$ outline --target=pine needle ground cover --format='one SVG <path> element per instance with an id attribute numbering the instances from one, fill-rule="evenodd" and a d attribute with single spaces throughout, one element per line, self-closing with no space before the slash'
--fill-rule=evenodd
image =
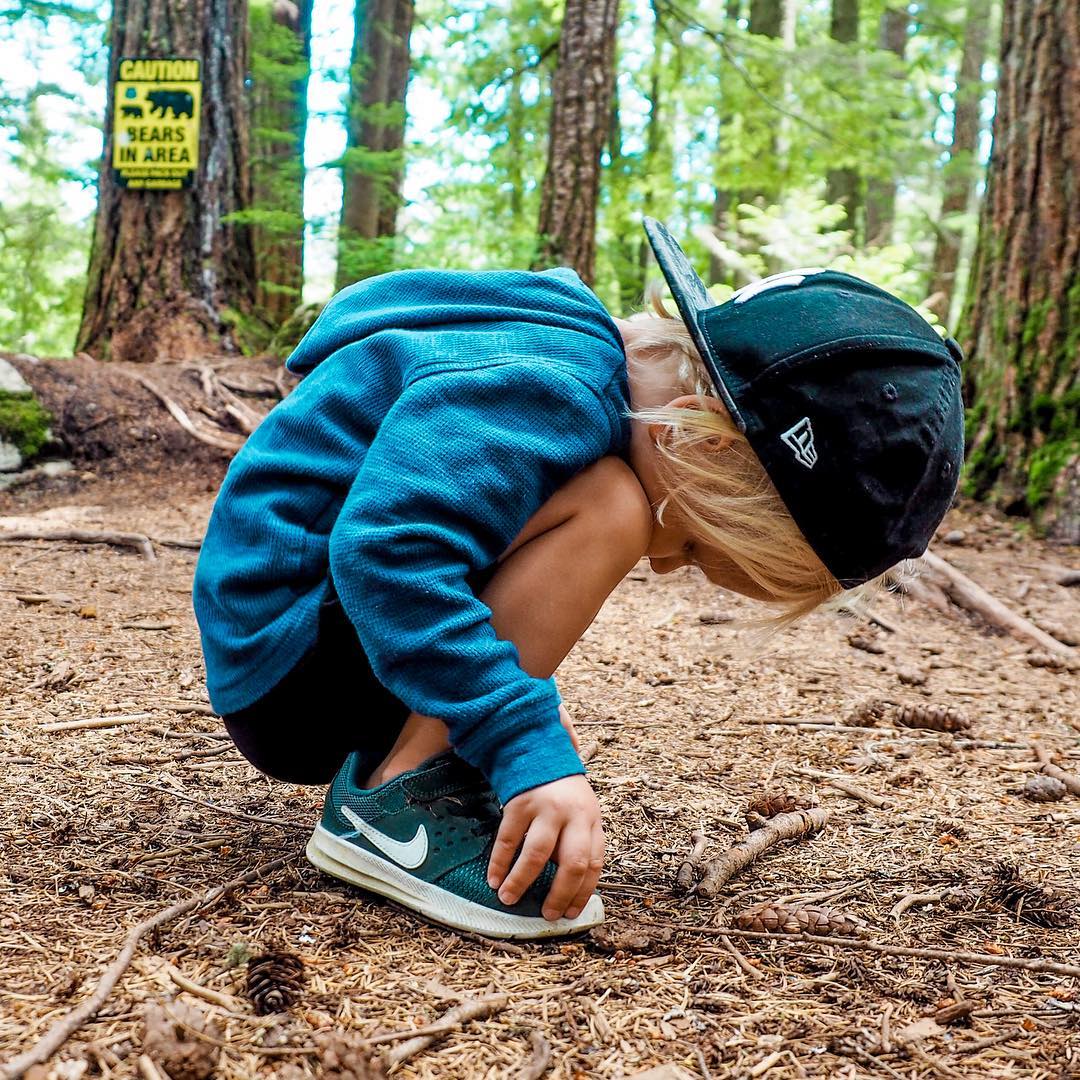
<path id="1" fill-rule="evenodd" d="M 756 659 L 742 655 L 749 635 L 736 622 L 754 609 L 713 589 L 689 567 L 662 580 L 642 565 L 626 578 L 559 672 L 560 688 L 593 755 L 589 768 L 605 810 L 610 854 L 602 885 L 610 921 L 590 939 L 533 945 L 488 943 L 440 930 L 319 874 L 301 857 L 321 792 L 267 781 L 240 760 L 207 707 L 189 590 L 196 552 L 166 543 L 201 536 L 219 476 L 199 480 L 95 481 L 41 495 L 25 488 L 4 497 L 0 516 L 46 515 L 54 524 L 154 536 L 156 563 L 132 548 L 39 541 L 0 544 L 0 686 L 0 1062 L 24 1052 L 54 1024 L 87 999 L 135 926 L 178 903 L 191 908 L 145 932 L 97 1014 L 71 1034 L 34 1077 L 222 1077 L 617 1078 L 666 1064 L 668 1077 L 1059 1077 L 1074 1074 L 1080 1054 L 1080 961 L 1080 796 L 1059 777 L 1080 774 L 1080 696 L 1071 664 L 1034 665 L 1026 645 L 919 602 L 885 598 L 875 611 L 894 631 L 818 614 Z M 948 560 L 1062 641 L 1080 636 L 1078 590 L 1056 583 L 1079 553 L 1025 539 L 1007 522 L 959 510 L 946 523 Z M 794 814 L 825 825 L 771 846 L 708 897 L 699 888 L 709 862 Z M 1056 799 L 1031 798 L 1029 780 L 1057 778 Z M 1048 775 L 1031 748 L 1037 744 L 1055 763 Z M 200 898 L 247 875 L 210 904 Z"/>

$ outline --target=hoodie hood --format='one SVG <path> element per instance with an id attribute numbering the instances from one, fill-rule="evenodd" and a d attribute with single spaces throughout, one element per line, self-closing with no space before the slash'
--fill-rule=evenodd
<path id="1" fill-rule="evenodd" d="M 607 309 L 574 271 L 566 267 L 539 272 L 494 270 L 490 271 L 408 270 L 389 273 L 354 284 L 334 296 L 285 364 L 293 374 L 307 375 L 337 350 L 385 331 L 420 331 L 477 329 L 495 329 L 494 324 L 533 324 L 545 333 L 558 329 L 586 334 L 622 350 L 622 339 Z"/>

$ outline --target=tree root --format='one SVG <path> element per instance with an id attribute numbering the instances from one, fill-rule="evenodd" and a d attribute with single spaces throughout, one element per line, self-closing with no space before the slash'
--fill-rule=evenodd
<path id="1" fill-rule="evenodd" d="M 752 833 L 744 840 L 736 844 L 718 858 L 705 864 L 703 877 L 696 890 L 698 894 L 707 897 L 714 897 L 728 881 L 762 854 L 782 841 L 812 834 L 823 828 L 831 816 L 831 812 L 819 807 L 778 815 L 771 819 L 768 824 Z"/>
<path id="2" fill-rule="evenodd" d="M 926 576 L 931 584 L 956 605 L 978 616 L 989 624 L 1028 644 L 1035 644 L 1057 655 L 1074 657 L 1076 652 L 1012 610 L 938 555 L 927 550 L 920 560 L 928 572 Z M 919 582 L 925 589 L 927 583 Z M 912 594 L 919 595 L 917 588 Z"/>
<path id="3" fill-rule="evenodd" d="M 243 445 L 245 438 L 228 432 L 215 426 L 212 432 L 201 429 L 194 423 L 182 407 L 146 377 L 141 375 L 131 376 L 161 402 L 177 422 L 189 435 L 206 444 L 231 453 L 235 452 Z"/>
<path id="4" fill-rule="evenodd" d="M 130 930 L 119 954 L 101 976 L 92 994 L 51 1026 L 35 1045 L 21 1055 L 0 1064 L 0 1080 L 17 1080 L 34 1065 L 43 1063 L 56 1052 L 73 1033 L 94 1016 L 105 1002 L 130 964 L 140 940 L 145 934 L 197 909 L 212 906 L 228 893 L 294 861 L 294 853 L 262 865 L 231 881 L 215 887 L 201 896 L 187 899 L 161 911 L 139 923 Z"/>
<path id="5" fill-rule="evenodd" d="M 81 543 L 99 543 L 136 548 L 148 562 L 155 562 L 156 558 L 151 541 L 146 535 L 137 533 L 74 529 L 18 529 L 12 530 L 0 529 L 0 541 L 25 541 L 29 540 L 66 541 Z"/>

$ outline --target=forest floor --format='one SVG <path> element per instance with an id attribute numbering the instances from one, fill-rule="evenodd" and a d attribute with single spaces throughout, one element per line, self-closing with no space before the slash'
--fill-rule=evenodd
<path id="1" fill-rule="evenodd" d="M 1080 699 L 1075 671 L 1030 665 L 1028 648 L 961 617 L 888 595 L 876 607 L 893 632 L 820 613 L 755 653 L 749 631 L 732 623 L 754 607 L 715 589 L 693 568 L 658 578 L 643 564 L 625 579 L 558 673 L 561 691 L 584 739 L 599 744 L 589 769 L 605 811 L 610 853 L 601 888 L 609 916 L 606 932 L 585 940 L 495 945 L 437 928 L 317 872 L 302 856 L 323 793 L 266 780 L 238 757 L 207 707 L 197 632 L 188 599 L 196 551 L 157 543 L 155 563 L 126 547 L 33 541 L 0 544 L 0 767 L 0 1061 L 25 1050 L 89 995 L 137 922 L 270 862 L 277 867 L 145 935 L 101 1010 L 66 1041 L 38 1078 L 155 1077 L 154 1060 L 175 1079 L 378 1075 L 341 1059 L 358 1040 L 430 1024 L 462 1002 L 496 993 L 485 1011 L 395 1067 L 399 1077 L 622 1078 L 659 1065 L 663 1077 L 1059 1077 L 1080 1075 L 1080 980 L 1045 967 L 1080 964 L 1077 929 L 1033 926 L 1030 916 L 1061 922 L 1075 908 L 1080 879 L 1080 796 L 1039 804 L 1017 794 L 1036 769 L 1035 740 L 1080 773 Z M 936 549 L 1018 611 L 1065 640 L 1080 638 L 1080 590 L 1055 583 L 1060 567 L 1078 565 L 1078 550 L 1045 547 L 1009 521 L 961 508 L 943 526 L 965 534 Z M 179 479 L 88 479 L 39 495 L 25 488 L 4 496 L 0 515 L 32 515 L 82 528 L 137 530 L 161 540 L 200 537 L 219 477 L 188 472 Z M 775 846 L 710 899 L 675 887 L 695 829 L 704 828 L 707 860 L 746 836 L 743 814 L 751 798 L 780 793 L 817 796 L 832 818 L 819 834 Z M 864 922 L 847 944 L 724 933 L 741 910 L 766 900 L 827 906 Z M 245 957 L 273 948 L 300 955 L 307 980 L 290 1011 L 258 1017 L 246 995 Z M 846 723 L 861 701 L 955 706 L 974 721 L 962 734 Z M 186 1019 L 178 1040 L 144 1032 L 144 1012 L 155 1003 Z M 1012 859 L 1024 880 L 1058 891 L 1057 901 L 1034 889 L 993 892 L 999 860 Z M 947 951 L 949 958 L 884 953 L 873 946 Z M 110 717 L 114 726 L 54 729 L 49 724 Z M 898 903 L 917 894 L 946 892 L 941 902 Z M 855 797 L 829 785 L 832 778 L 857 787 Z"/>

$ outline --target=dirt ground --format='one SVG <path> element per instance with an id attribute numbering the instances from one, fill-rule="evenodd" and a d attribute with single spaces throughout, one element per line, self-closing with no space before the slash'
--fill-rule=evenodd
<path id="1" fill-rule="evenodd" d="M 585 739 L 599 744 L 589 769 L 605 810 L 610 854 L 602 884 L 609 933 L 581 941 L 496 946 L 433 927 L 312 869 L 301 855 L 322 793 L 265 780 L 235 754 L 208 707 L 189 589 L 197 551 L 160 542 L 200 537 L 219 475 L 192 476 L 176 482 L 74 479 L 45 495 L 23 488 L 5 497 L 0 515 L 41 515 L 77 527 L 138 530 L 156 539 L 153 564 L 131 548 L 38 541 L 0 544 L 0 1060 L 25 1051 L 56 1021 L 87 998 L 137 922 L 279 858 L 284 865 L 141 937 L 131 963 L 96 1015 L 72 1035 L 37 1077 L 147 1077 L 223 1077 L 377 1076 L 340 1063 L 344 1044 L 430 1024 L 462 1001 L 499 993 L 490 1016 L 467 1022 L 395 1068 L 399 1077 L 619 1078 L 664 1064 L 666 1077 L 1080 1077 L 1080 981 L 1044 967 L 1080 964 L 1077 927 L 1048 928 L 1025 921 L 1042 902 L 1064 922 L 1075 909 L 1080 876 L 1080 795 L 1040 804 L 1018 794 L 1038 768 L 1031 748 L 1037 739 L 1067 772 L 1080 773 L 1080 700 L 1075 669 L 1031 666 L 1028 647 L 960 616 L 887 595 L 875 607 L 893 631 L 820 613 L 755 654 L 749 631 L 730 622 L 754 611 L 687 568 L 661 579 L 644 563 L 622 583 L 558 674 L 561 691 Z M 1078 566 L 1078 550 L 1045 547 L 1011 521 L 959 509 L 942 530 L 964 532 L 936 549 L 1003 600 L 1067 643 L 1080 641 L 1080 590 L 1055 583 L 1061 568 Z M 704 829 L 706 861 L 746 836 L 743 814 L 751 798 L 780 793 L 815 796 L 833 816 L 820 833 L 773 847 L 710 899 L 675 887 L 695 829 Z M 849 944 L 725 934 L 739 911 L 764 901 L 824 905 L 863 921 Z M 300 955 L 307 980 L 290 1011 L 257 1016 L 246 992 L 246 957 L 273 948 Z M 956 707 L 974 723 L 960 735 L 899 728 L 886 716 L 868 729 L 848 724 L 854 708 L 869 699 Z M 187 1021 L 186 1048 L 144 1037 L 144 1011 L 156 1002 Z M 1009 902 L 989 886 L 1002 859 L 1055 898 L 1030 890 Z M 113 717 L 112 727 L 49 730 L 50 723 Z M 874 944 L 946 951 L 952 958 L 876 952 Z M 351 704 L 312 701 L 309 731 L 322 711 Z M 1013 958 L 1032 961 L 1034 970 L 1003 966 Z M 829 785 L 830 778 L 858 788 L 854 796 Z"/>

